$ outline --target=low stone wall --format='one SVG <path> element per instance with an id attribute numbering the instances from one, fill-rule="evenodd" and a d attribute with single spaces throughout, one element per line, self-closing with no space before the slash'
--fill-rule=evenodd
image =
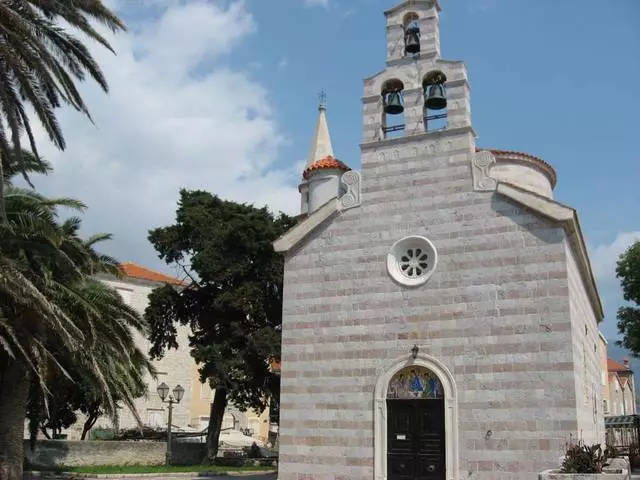
<path id="1" fill-rule="evenodd" d="M 617 473 L 583 474 L 578 474 L 560 473 L 559 470 L 547 470 L 539 474 L 539 480 L 630 480 L 630 473 L 626 470 L 622 470 Z"/>
<path id="2" fill-rule="evenodd" d="M 75 441 L 53 440 L 37 440 L 35 450 L 32 451 L 27 440 L 24 445 L 24 451 L 28 464 L 34 467 L 77 466 L 104 465 L 156 465 L 165 464 L 166 442 L 134 441 Z M 194 465 L 200 463 L 206 452 L 206 445 L 199 443 L 172 443 L 172 464 L 177 465 Z"/>

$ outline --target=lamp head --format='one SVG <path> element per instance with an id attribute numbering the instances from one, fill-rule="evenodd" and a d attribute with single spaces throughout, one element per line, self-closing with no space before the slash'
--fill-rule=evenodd
<path id="1" fill-rule="evenodd" d="M 167 384 L 163 382 L 157 387 L 157 392 L 163 402 L 165 400 L 169 392 L 169 388 Z"/>
<path id="2" fill-rule="evenodd" d="M 185 391 L 183 387 L 181 385 L 177 385 L 173 390 L 173 396 L 177 403 L 179 403 L 183 397 L 184 391 Z"/>

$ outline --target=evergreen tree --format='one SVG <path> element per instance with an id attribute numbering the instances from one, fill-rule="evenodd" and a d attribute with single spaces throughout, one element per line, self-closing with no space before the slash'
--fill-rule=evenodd
<path id="1" fill-rule="evenodd" d="M 628 248 L 625 253 L 621 255 L 617 263 L 616 273 L 621 282 L 624 300 L 630 303 L 630 305 L 620 307 L 617 314 L 619 332 L 622 334 L 622 340 L 616 343 L 631 351 L 634 356 L 640 357 L 640 241 L 636 241 L 635 244 Z"/>
<path id="2" fill-rule="evenodd" d="M 280 356 L 280 330 L 282 318 L 282 288 L 283 258 L 272 249 L 272 242 L 293 225 L 293 220 L 285 215 L 274 216 L 267 209 L 223 200 L 207 192 L 181 190 L 175 225 L 151 230 L 149 238 L 162 259 L 168 264 L 179 266 L 190 279 L 189 286 L 179 289 L 166 285 L 152 292 L 145 316 L 150 326 L 151 358 L 162 357 L 167 348 L 177 348 L 176 324 L 188 325 L 192 332 L 190 343 L 192 356 L 199 365 L 201 381 L 208 382 L 215 391 L 208 428 L 206 461 L 212 462 L 217 455 L 219 436 L 225 409 L 229 401 L 242 410 L 250 408 L 263 412 L 270 399 L 279 395 L 279 376 L 270 370 L 270 361 Z"/>

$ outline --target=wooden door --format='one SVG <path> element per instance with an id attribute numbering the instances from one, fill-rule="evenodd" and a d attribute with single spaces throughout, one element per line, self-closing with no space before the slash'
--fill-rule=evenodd
<path id="1" fill-rule="evenodd" d="M 445 439 L 444 416 L 444 399 L 420 399 L 416 400 L 390 399 L 387 403 L 387 474 L 388 480 L 445 480 Z"/>

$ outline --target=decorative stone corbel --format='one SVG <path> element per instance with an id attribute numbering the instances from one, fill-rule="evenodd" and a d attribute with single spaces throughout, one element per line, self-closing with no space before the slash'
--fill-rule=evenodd
<path id="1" fill-rule="evenodd" d="M 495 156 L 489 151 L 484 150 L 482 151 L 478 151 L 474 153 L 472 161 L 472 173 L 474 190 L 479 191 L 494 191 L 497 187 L 497 181 L 489 175 L 490 169 L 496 162 Z"/>
<path id="2" fill-rule="evenodd" d="M 361 174 L 357 171 L 351 170 L 344 173 L 341 177 L 341 183 L 345 186 L 347 190 L 339 199 L 339 209 L 343 211 L 352 208 L 357 207 L 361 205 Z"/>

